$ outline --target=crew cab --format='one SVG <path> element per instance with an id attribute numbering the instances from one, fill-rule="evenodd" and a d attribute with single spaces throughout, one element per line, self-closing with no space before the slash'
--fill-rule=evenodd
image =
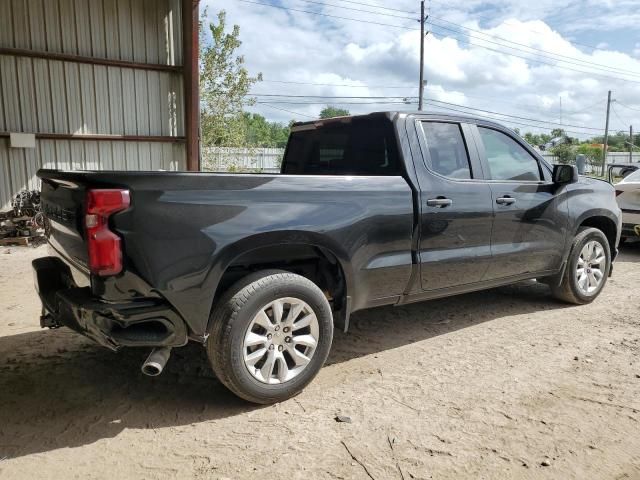
<path id="1" fill-rule="evenodd" d="M 401 305 L 534 279 L 549 285 L 551 294 L 560 300 L 583 305 L 596 299 L 611 272 L 620 236 L 621 218 L 613 187 L 604 181 L 578 176 L 575 166 L 550 165 L 514 132 L 494 122 L 469 117 L 405 112 L 385 112 L 293 124 L 280 174 L 230 174 L 178 172 L 74 171 L 40 170 L 43 209 L 52 256 L 34 260 L 37 289 L 43 303 L 42 327 L 68 326 L 107 348 L 141 347 L 154 348 L 142 369 L 148 375 L 160 374 L 172 350 L 191 341 L 205 345 L 215 375 L 238 396 L 255 403 L 275 403 L 297 394 L 314 378 L 329 354 L 334 328 L 348 330 L 350 314 L 359 310 L 386 305 Z"/>

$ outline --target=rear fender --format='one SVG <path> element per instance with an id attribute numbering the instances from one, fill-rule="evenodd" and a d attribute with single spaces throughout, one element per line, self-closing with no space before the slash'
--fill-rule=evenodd
<path id="1" fill-rule="evenodd" d="M 290 230 L 286 231 L 267 232 L 249 236 L 227 246 L 217 254 L 217 258 L 208 274 L 207 283 L 213 287 L 212 292 L 216 292 L 223 275 L 226 271 L 239 257 L 254 250 L 266 247 L 287 245 L 292 246 L 310 246 L 325 250 L 336 258 L 344 275 L 347 298 L 353 290 L 354 275 L 350 260 L 345 249 L 330 238 L 318 233 L 311 232 Z M 212 310 L 216 301 L 212 301 Z M 350 312 L 346 311 L 347 319 Z M 209 326 L 207 321 L 207 332 Z"/>

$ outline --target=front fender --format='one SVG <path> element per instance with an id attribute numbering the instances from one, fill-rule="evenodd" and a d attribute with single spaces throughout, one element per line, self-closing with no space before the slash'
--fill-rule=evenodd
<path id="1" fill-rule="evenodd" d="M 574 227 L 574 237 L 582 224 L 590 218 L 599 217 L 604 217 L 611 221 L 616 228 L 617 233 L 616 236 L 616 245 L 612 245 L 612 247 L 616 247 L 620 238 L 620 235 L 622 223 L 622 218 L 620 213 L 617 215 L 611 210 L 603 208 L 592 208 L 580 214 L 577 218 Z"/>

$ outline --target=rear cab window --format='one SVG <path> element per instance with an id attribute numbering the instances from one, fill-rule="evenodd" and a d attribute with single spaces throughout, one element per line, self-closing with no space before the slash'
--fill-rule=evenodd
<path id="1" fill-rule="evenodd" d="M 404 170 L 400 157 L 392 121 L 386 117 L 378 116 L 365 116 L 361 117 L 348 117 L 293 126 L 283 161 L 282 173 L 297 175 L 334 175 L 401 176 Z"/>

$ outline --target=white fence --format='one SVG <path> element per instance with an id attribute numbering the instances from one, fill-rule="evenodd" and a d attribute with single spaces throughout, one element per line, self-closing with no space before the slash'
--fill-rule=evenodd
<path id="1" fill-rule="evenodd" d="M 213 172 L 253 172 L 276 173 L 280 173 L 280 167 L 284 153 L 284 148 L 241 148 L 219 147 L 202 147 L 202 170 Z"/>
<path id="2" fill-rule="evenodd" d="M 628 152 L 608 152 L 607 155 L 606 165 L 615 164 L 621 164 L 630 163 L 630 158 Z M 592 166 L 587 161 L 586 169 L 586 173 L 595 173 L 599 174 L 601 167 L 597 166 Z M 557 158 L 551 154 L 545 153 L 541 153 L 542 157 L 546 159 L 551 164 L 557 163 Z M 634 153 L 632 157 L 632 162 L 640 162 L 640 153 Z"/>
<path id="3" fill-rule="evenodd" d="M 607 157 L 607 164 L 611 164 L 616 163 L 616 164 L 623 163 L 630 163 L 630 158 L 628 152 L 608 152 Z M 640 162 L 640 153 L 633 153 L 631 162 Z"/>
<path id="4" fill-rule="evenodd" d="M 241 148 L 219 147 L 202 147 L 202 170 L 213 172 L 252 172 L 279 173 L 284 152 L 284 148 Z M 607 164 L 620 163 L 629 163 L 629 154 L 625 152 L 609 152 L 607 156 Z M 556 157 L 546 152 L 541 155 L 550 163 L 557 163 Z M 587 164 L 586 169 L 587 173 L 597 173 L 597 168 Z M 640 162 L 640 153 L 633 153 L 633 162 Z"/>

